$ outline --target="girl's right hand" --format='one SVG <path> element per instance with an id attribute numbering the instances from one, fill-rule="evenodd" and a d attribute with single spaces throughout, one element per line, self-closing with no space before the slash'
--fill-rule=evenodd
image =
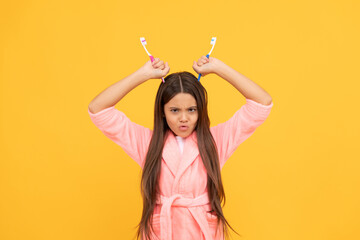
<path id="1" fill-rule="evenodd" d="M 151 60 L 147 61 L 141 68 L 143 72 L 147 77 L 149 79 L 159 79 L 166 76 L 169 73 L 170 69 L 170 68 L 167 62 L 164 65 L 164 62 L 158 58 L 154 58 L 154 60 L 152 63 Z"/>

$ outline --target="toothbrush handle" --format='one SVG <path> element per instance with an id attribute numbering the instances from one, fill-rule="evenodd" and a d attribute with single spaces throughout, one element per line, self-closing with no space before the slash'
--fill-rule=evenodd
<path id="1" fill-rule="evenodd" d="M 200 81 L 201 75 L 202 77 L 201 72 L 198 77 L 198 81 Z M 206 57 L 209 58 L 209 54 L 207 54 Z"/>
<path id="2" fill-rule="evenodd" d="M 149 56 L 151 61 L 152 62 L 155 60 L 153 56 L 152 55 Z M 165 81 L 163 77 L 161 78 L 163 83 L 165 83 Z"/>

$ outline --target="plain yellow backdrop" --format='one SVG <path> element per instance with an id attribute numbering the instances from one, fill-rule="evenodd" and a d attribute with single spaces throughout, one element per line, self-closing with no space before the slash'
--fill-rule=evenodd
<path id="1" fill-rule="evenodd" d="M 194 73 L 192 63 L 211 49 L 210 38 L 217 36 L 217 42 L 212 54 L 264 88 L 273 98 L 274 106 L 267 120 L 252 136 L 241 145 L 225 165 L 222 174 L 227 199 L 224 211 L 229 222 L 244 238 L 232 234 L 234 239 L 257 240 L 360 240 L 360 208 L 359 99 L 359 1 L 355 0 L 232 1 L 74 1 L 3 1 L 0 5 L 0 90 L 1 102 L 0 220 L 0 240 L 63 240 L 132 239 L 141 216 L 142 202 L 139 188 L 141 173 L 137 164 L 117 145 L 109 140 L 93 125 L 87 112 L 88 105 L 95 96 L 107 87 L 135 71 L 149 60 L 138 38 L 146 37 L 148 50 L 156 57 L 169 62 L 170 72 L 187 71 Z M 212 126 L 227 120 L 245 103 L 245 98 L 227 82 L 215 75 L 209 75 L 201 79 L 209 94 L 209 112 Z M 154 98 L 161 80 L 151 80 L 135 89 L 115 106 L 135 122 L 152 129 Z"/>

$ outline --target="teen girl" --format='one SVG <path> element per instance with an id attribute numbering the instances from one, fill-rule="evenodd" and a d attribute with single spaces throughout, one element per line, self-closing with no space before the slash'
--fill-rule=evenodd
<path id="1" fill-rule="evenodd" d="M 88 112 L 93 123 L 109 138 L 124 149 L 123 150 L 142 167 L 141 190 L 143 201 L 143 208 L 142 217 L 138 226 L 137 238 L 144 239 L 179 240 L 219 240 L 228 235 L 228 227 L 232 228 L 226 220 L 223 214 L 221 203 L 225 203 L 225 196 L 221 176 L 221 170 L 227 160 L 241 143 L 251 136 L 254 132 L 267 118 L 273 105 L 272 98 L 268 93 L 255 83 L 216 58 L 202 56 L 198 61 L 193 63 L 193 68 L 195 72 L 204 76 L 213 73 L 224 79 L 234 86 L 246 99 L 246 103 L 227 121 L 210 128 L 210 122 L 207 109 L 207 93 L 205 89 L 195 76 L 188 72 L 179 72 L 168 75 L 159 86 L 155 101 L 154 122 L 153 130 L 144 127 L 133 122 L 122 112 L 116 109 L 115 105 L 129 92 L 140 84 L 150 79 L 159 79 L 167 75 L 170 69 L 168 64 L 156 58 L 154 62 L 149 61 L 135 72 L 107 88 L 93 99 L 88 107 Z"/>

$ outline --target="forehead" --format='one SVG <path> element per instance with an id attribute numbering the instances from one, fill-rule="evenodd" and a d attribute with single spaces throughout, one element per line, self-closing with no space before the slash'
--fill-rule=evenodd
<path id="1" fill-rule="evenodd" d="M 169 102 L 165 104 L 165 106 L 172 107 L 186 107 L 197 106 L 195 98 L 190 94 L 186 93 L 179 93 L 175 95 Z"/>

